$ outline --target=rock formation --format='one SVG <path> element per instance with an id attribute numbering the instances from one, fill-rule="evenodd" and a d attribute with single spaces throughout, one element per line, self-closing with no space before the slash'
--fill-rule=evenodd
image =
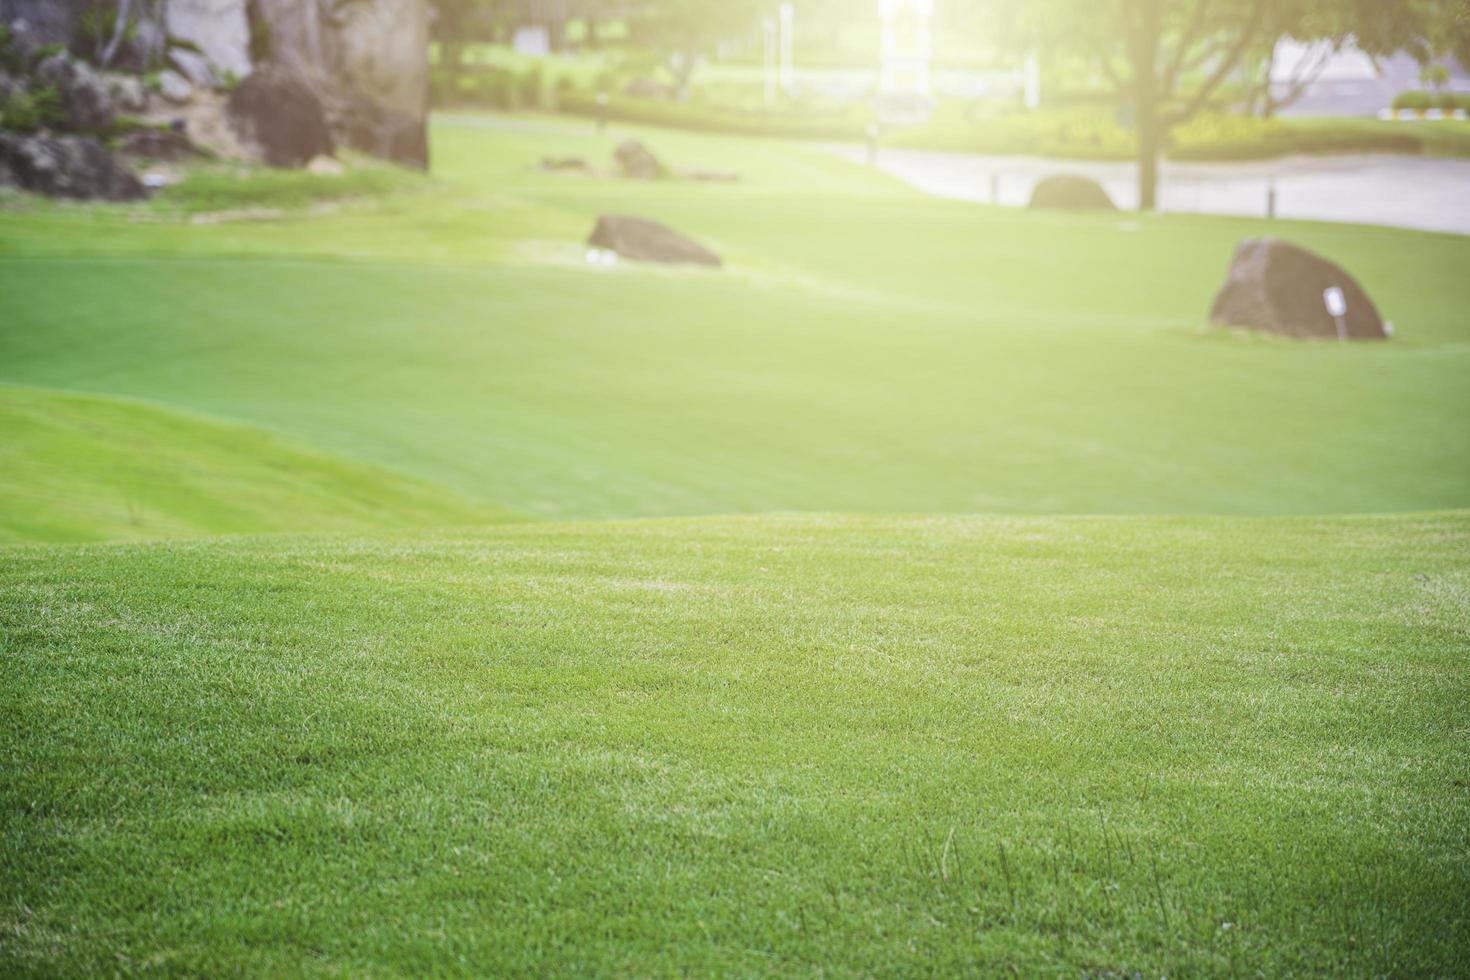
<path id="1" fill-rule="evenodd" d="M 426 4 L 420 0 L 356 0 L 350 4 L 327 0 L 249 0 L 247 14 L 255 35 L 254 48 L 270 64 L 298 75 L 316 91 L 336 135 L 349 146 L 405 164 L 427 167 L 428 60 L 428 24 Z"/>
<path id="2" fill-rule="evenodd" d="M 1334 263 L 1297 246 L 1272 237 L 1243 241 L 1235 252 L 1226 282 L 1216 297 L 1210 317 L 1213 325 L 1251 328 L 1292 337 L 1313 339 L 1384 340 L 1390 335 L 1373 301 L 1351 275 Z M 1337 316 L 1330 310 L 1329 291 L 1338 291 L 1342 312 Z"/>
<path id="3" fill-rule="evenodd" d="M 1035 188 L 1030 204 L 1031 209 L 1087 211 L 1116 211 L 1117 207 L 1101 184 L 1089 178 L 1072 175 L 1059 175 L 1044 179 Z"/>
<path id="4" fill-rule="evenodd" d="M 141 181 L 96 139 L 80 136 L 40 137 L 0 132 L 0 185 L 10 183 L 24 190 L 56 197 L 120 201 L 139 200 L 147 195 Z"/>
<path id="5" fill-rule="evenodd" d="M 639 261 L 678 264 L 692 264 L 720 267 L 723 262 L 716 253 L 664 225 L 647 219 L 623 215 L 602 215 L 587 242 L 590 248 L 610 251 L 623 258 Z"/>

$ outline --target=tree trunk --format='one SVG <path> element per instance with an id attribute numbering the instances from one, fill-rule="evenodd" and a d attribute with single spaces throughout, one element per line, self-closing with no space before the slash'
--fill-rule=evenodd
<path id="1" fill-rule="evenodd" d="M 1154 211 L 1157 205 L 1159 160 L 1165 134 L 1159 97 L 1158 61 L 1162 27 L 1161 0 L 1137 0 L 1132 6 L 1136 17 L 1129 31 L 1129 45 L 1134 76 L 1134 94 L 1139 196 L 1139 210 L 1145 212 Z"/>

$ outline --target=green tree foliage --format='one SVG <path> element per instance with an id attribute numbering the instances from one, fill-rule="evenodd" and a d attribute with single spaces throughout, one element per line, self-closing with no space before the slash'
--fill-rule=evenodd
<path id="1" fill-rule="evenodd" d="M 705 55 L 719 42 L 751 34 L 758 26 L 761 12 L 773 6 L 756 0 L 645 0 L 629 5 L 625 15 L 632 40 L 662 55 L 674 75 L 680 95 L 686 91 L 690 77 L 701 56 Z"/>
<path id="2" fill-rule="evenodd" d="M 1470 0 L 989 0 L 997 22 L 1011 42 L 1024 49 L 1078 55 L 1092 62 L 1113 82 L 1137 132 L 1141 208 L 1151 210 L 1157 203 L 1158 159 L 1171 131 L 1217 100 L 1225 83 L 1238 76 L 1281 38 L 1345 40 L 1350 36 L 1370 54 L 1408 50 L 1425 60 L 1437 51 L 1464 51 L 1470 19 Z"/>

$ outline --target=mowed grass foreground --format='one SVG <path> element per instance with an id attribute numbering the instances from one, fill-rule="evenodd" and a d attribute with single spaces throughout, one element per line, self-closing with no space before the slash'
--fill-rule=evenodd
<path id="1" fill-rule="evenodd" d="M 547 526 L 403 539 L 262 538 L 229 542 L 12 549 L 0 565 L 6 822 L 0 956 L 7 972 L 527 975 L 733 973 L 1455 976 L 1467 969 L 1470 797 L 1465 724 L 1470 517 L 1233 520 L 786 517 Z"/>

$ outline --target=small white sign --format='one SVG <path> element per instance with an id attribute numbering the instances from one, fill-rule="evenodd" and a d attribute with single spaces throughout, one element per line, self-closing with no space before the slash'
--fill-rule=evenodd
<path id="1" fill-rule="evenodd" d="M 1341 288 L 1331 287 L 1324 292 L 1324 300 L 1328 313 L 1335 318 L 1346 316 L 1348 312 L 1346 298 Z"/>

